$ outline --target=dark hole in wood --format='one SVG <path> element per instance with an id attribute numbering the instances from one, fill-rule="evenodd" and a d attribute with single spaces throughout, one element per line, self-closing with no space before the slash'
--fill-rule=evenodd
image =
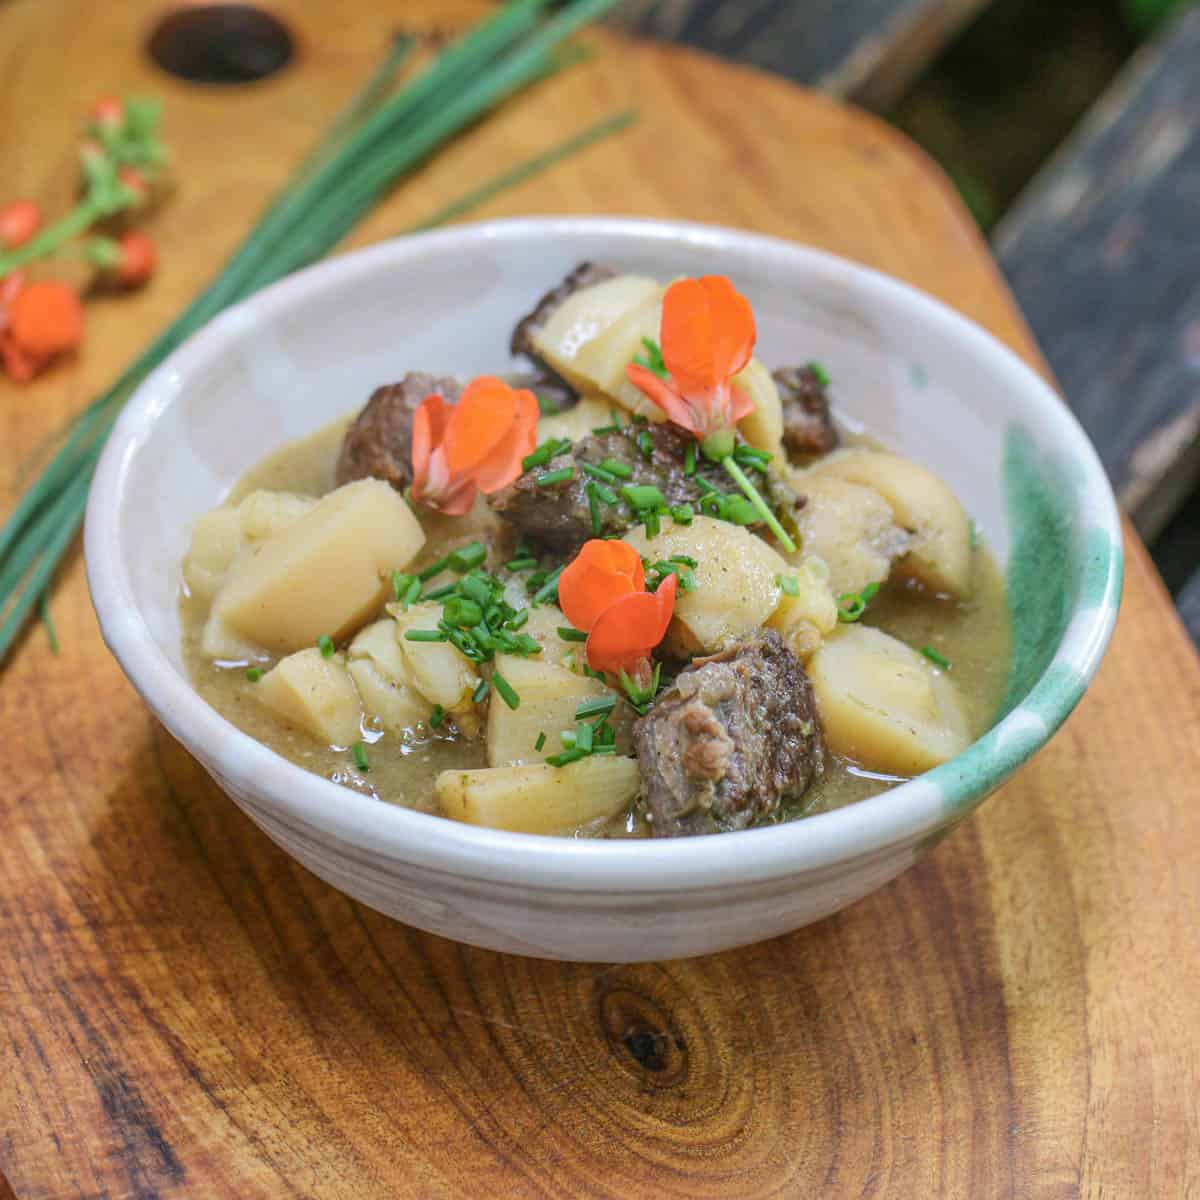
<path id="1" fill-rule="evenodd" d="M 631 1055 L 644 1069 L 655 1072 L 663 1071 L 666 1067 L 665 1044 L 665 1036 L 642 1027 L 631 1030 L 624 1039 L 625 1044 Z"/>
<path id="2" fill-rule="evenodd" d="M 287 64 L 293 56 L 294 44 L 288 29 L 273 15 L 250 5 L 236 4 L 211 4 L 172 10 L 163 17 L 151 34 L 146 48 L 152 59 L 167 72 L 193 82 L 212 84 L 233 84 L 251 82 L 273 74 Z"/>

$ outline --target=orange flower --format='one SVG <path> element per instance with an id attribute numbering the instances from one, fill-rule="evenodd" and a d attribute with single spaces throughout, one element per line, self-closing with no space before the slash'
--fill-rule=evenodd
<path id="1" fill-rule="evenodd" d="M 643 562 L 635 549 L 623 542 L 595 539 L 588 541 L 559 577 L 558 592 L 561 609 L 574 627 L 589 633 L 585 649 L 590 669 L 627 675 L 644 682 L 650 675 L 650 654 L 662 641 L 673 614 L 678 583 L 674 574 L 666 578 L 655 592 L 646 592 Z"/>
<path id="2" fill-rule="evenodd" d="M 748 364 L 756 339 L 755 321 L 749 303 L 724 276 L 707 276 L 697 279 L 683 279 L 672 284 L 665 293 L 660 334 L 662 357 L 671 378 L 664 379 L 638 363 L 627 366 L 627 377 L 676 424 L 702 440 L 717 432 L 729 430 L 754 407 L 751 398 L 730 380 Z"/>
<path id="3" fill-rule="evenodd" d="M 82 339 L 83 327 L 82 305 L 76 292 L 59 281 L 41 281 L 23 286 L 19 278 L 10 277 L 2 286 L 0 294 L 0 358 L 11 377 L 18 382 L 26 382 L 58 356 L 75 348 Z"/>
<path id="4" fill-rule="evenodd" d="M 416 502 L 453 516 L 463 515 L 470 509 L 479 491 L 489 494 L 501 489 L 521 474 L 523 458 L 535 449 L 539 406 L 532 391 L 513 388 L 496 377 L 484 376 L 471 382 L 456 405 L 449 405 L 439 394 L 426 397 L 415 414 L 412 447 L 413 482 L 412 495 Z"/>
<path id="5" fill-rule="evenodd" d="M 37 204 L 30 200 L 16 200 L 0 207 L 0 247 L 10 249 L 18 247 L 29 241 L 38 231 L 42 224 L 42 214 Z"/>

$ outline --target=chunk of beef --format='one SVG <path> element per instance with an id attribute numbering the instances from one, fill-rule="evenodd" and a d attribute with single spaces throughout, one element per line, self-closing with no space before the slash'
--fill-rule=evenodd
<path id="1" fill-rule="evenodd" d="M 633 737 L 642 777 L 644 804 L 655 837 L 737 830 L 759 824 L 777 814 L 782 802 L 800 798 L 824 772 L 824 743 L 811 684 L 800 662 L 774 630 L 715 656 L 695 661 L 634 725 Z"/>
<path id="2" fill-rule="evenodd" d="M 609 486 L 618 493 L 620 485 L 651 485 L 660 489 L 668 506 L 691 504 L 696 511 L 704 494 L 700 479 L 726 493 L 735 490 L 723 468 L 697 454 L 695 474 L 689 476 L 685 470 L 687 447 L 692 437 L 666 423 L 655 425 L 624 425 L 619 431 L 585 436 L 547 465 L 526 473 L 488 500 L 492 507 L 520 533 L 548 551 L 571 556 L 590 538 L 623 533 L 639 522 L 631 507 L 623 501 L 615 505 L 598 502 L 599 532 L 593 528 L 587 486 L 593 479 L 582 470 L 582 463 L 598 466 L 611 459 L 628 466 L 631 476 Z M 780 477 L 771 474 L 765 479 L 767 500 L 778 507 L 801 503 Z M 574 467 L 572 478 L 545 486 L 536 482 L 539 476 L 567 466 Z"/>
<path id="3" fill-rule="evenodd" d="M 514 330 L 510 345 L 513 355 L 525 355 L 541 365 L 541 360 L 532 342 L 532 334 L 545 325 L 558 307 L 575 292 L 615 277 L 618 272 L 604 265 L 585 262 L 579 265 L 558 284 L 541 298 L 533 310 L 519 321 Z"/>
<path id="4" fill-rule="evenodd" d="M 579 396 L 572 388 L 559 378 L 544 371 L 513 372 L 504 377 L 513 388 L 532 390 L 538 399 L 540 411 L 544 415 L 553 415 L 574 407 L 579 402 Z"/>
<path id="5" fill-rule="evenodd" d="M 785 447 L 791 454 L 801 457 L 809 457 L 828 453 L 838 445 L 838 434 L 832 420 L 826 387 L 819 372 L 809 366 L 778 369 L 772 375 L 778 387 L 783 411 L 784 428 L 783 439 Z"/>
<path id="6" fill-rule="evenodd" d="M 336 470 L 337 485 L 368 477 L 382 479 L 398 490 L 406 488 L 412 481 L 411 456 L 413 415 L 424 399 L 435 392 L 450 402 L 457 402 L 463 386 L 455 379 L 437 377 L 423 372 L 410 372 L 398 382 L 377 388 L 345 435 Z"/>

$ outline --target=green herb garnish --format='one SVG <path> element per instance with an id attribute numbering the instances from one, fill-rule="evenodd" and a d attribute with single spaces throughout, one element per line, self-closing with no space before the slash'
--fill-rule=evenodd
<path id="1" fill-rule="evenodd" d="M 487 552 L 486 548 L 480 541 L 475 541 L 457 549 L 447 556 L 447 565 L 456 572 L 464 574 L 483 564 L 486 560 Z"/>
<path id="2" fill-rule="evenodd" d="M 831 384 L 831 377 L 825 368 L 819 363 L 815 361 L 811 361 L 806 364 L 807 368 L 812 374 L 820 386 L 827 387 Z"/>
<path id="3" fill-rule="evenodd" d="M 571 627 L 557 627 L 557 634 L 561 640 L 569 642 L 587 642 L 588 633 Z"/>
<path id="4" fill-rule="evenodd" d="M 574 467 L 565 467 L 534 477 L 534 483 L 540 487 L 544 487 L 567 481 L 574 477 Z"/>
<path id="5" fill-rule="evenodd" d="M 351 753 L 355 764 L 360 771 L 364 772 L 369 772 L 370 766 L 365 745 L 362 741 L 356 741 L 351 748 Z"/>
<path id="6" fill-rule="evenodd" d="M 540 731 L 534 744 L 535 751 L 539 752 L 544 748 L 546 741 L 546 736 L 544 732 Z"/>
<path id="7" fill-rule="evenodd" d="M 801 591 L 798 579 L 794 576 L 786 575 L 778 575 L 776 581 L 784 593 L 790 596 L 799 596 Z"/>
<path id="8" fill-rule="evenodd" d="M 405 640 L 413 642 L 423 642 L 427 643 L 442 642 L 447 641 L 447 634 L 440 630 L 412 629 L 406 631 L 404 635 Z"/>
<path id="9" fill-rule="evenodd" d="M 872 582 L 864 587 L 860 593 L 843 593 L 837 598 L 838 620 L 844 623 L 853 623 L 858 621 L 864 614 L 870 602 L 879 591 L 880 583 Z"/>
<path id="10" fill-rule="evenodd" d="M 632 478 L 633 474 L 632 468 L 626 463 L 614 458 L 610 458 L 603 459 L 600 465 L 601 469 L 607 472 L 615 478 L 626 479 Z"/>
<path id="11" fill-rule="evenodd" d="M 664 362 L 660 346 L 655 340 L 645 336 L 641 340 L 645 351 L 636 355 L 633 361 L 637 364 L 646 368 L 663 379 L 669 378 L 669 373 Z"/>
<path id="12" fill-rule="evenodd" d="M 520 699 L 517 693 L 499 671 L 493 671 L 491 683 L 497 692 L 511 710 L 519 709 Z"/>
<path id="13" fill-rule="evenodd" d="M 256 683 L 262 678 L 264 673 L 262 668 L 257 666 L 251 666 L 245 670 L 245 677 L 249 682 Z"/>
<path id="14" fill-rule="evenodd" d="M 596 697 L 582 702 L 575 711 L 575 717 L 577 721 L 583 721 L 591 717 L 611 714 L 616 704 L 618 698 L 614 695 L 610 694 L 605 696 Z"/>
<path id="15" fill-rule="evenodd" d="M 952 666 L 951 662 L 932 647 L 928 646 L 924 646 L 919 650 L 922 655 L 936 666 L 943 670 L 949 670 Z"/>
<path id="16" fill-rule="evenodd" d="M 328 659 L 332 658 L 336 651 L 336 647 L 331 637 L 323 634 L 317 640 L 316 644 L 323 658 Z"/>
<path id="17" fill-rule="evenodd" d="M 446 713 L 444 707 L 439 704 L 434 704 L 429 714 L 428 721 L 430 727 L 436 729 L 441 726 L 445 718 Z"/>
<path id="18" fill-rule="evenodd" d="M 478 704 L 486 697 L 490 689 L 490 683 L 486 680 L 480 680 L 479 684 L 477 685 L 472 694 L 472 702 Z"/>

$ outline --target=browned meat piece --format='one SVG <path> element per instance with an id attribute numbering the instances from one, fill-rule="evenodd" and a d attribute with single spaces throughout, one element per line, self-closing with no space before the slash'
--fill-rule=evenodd
<path id="1" fill-rule="evenodd" d="M 828 453 L 838 445 L 838 435 L 831 417 L 826 387 L 820 374 L 810 366 L 778 369 L 772 376 L 778 386 L 782 405 L 784 424 L 783 443 L 790 454 L 804 458 Z"/>
<path id="2" fill-rule="evenodd" d="M 634 724 L 633 738 L 641 772 L 647 816 L 655 837 L 738 830 L 759 824 L 777 814 L 782 802 L 800 798 L 824 772 L 824 743 L 810 681 L 798 659 L 774 630 L 758 638 L 693 664 L 657 700 L 649 713 Z"/>
<path id="3" fill-rule="evenodd" d="M 505 377 L 511 387 L 533 391 L 538 400 L 540 410 L 543 415 L 550 415 L 562 412 L 574 407 L 579 402 L 579 396 L 565 382 L 554 376 L 543 371 L 512 372 Z"/>
<path id="4" fill-rule="evenodd" d="M 686 448 L 693 438 L 669 424 L 652 425 L 626 425 L 619 431 L 585 436 L 549 464 L 528 472 L 489 499 L 492 508 L 512 524 L 515 530 L 549 551 L 571 556 L 591 537 L 621 534 L 639 522 L 631 507 L 623 501 L 615 505 L 597 503 L 600 531 L 593 529 L 587 487 L 591 479 L 581 468 L 582 462 L 598 466 L 610 458 L 628 466 L 632 476 L 609 486 L 618 493 L 621 485 L 651 485 L 660 489 L 668 506 L 690 504 L 697 513 L 704 491 L 699 479 L 726 493 L 736 491 L 722 467 L 697 454 L 695 475 L 685 472 Z M 757 476 L 769 502 L 779 508 L 800 503 L 782 479 L 772 474 L 765 480 Z M 575 467 L 570 479 L 544 486 L 535 482 L 539 476 L 566 466 Z M 638 440 L 651 451 L 647 456 Z"/>
<path id="5" fill-rule="evenodd" d="M 454 379 L 437 377 L 423 372 L 410 372 L 399 382 L 380 387 L 373 392 L 367 404 L 346 433 L 336 469 L 337 485 L 368 477 L 379 478 L 401 491 L 412 482 L 411 456 L 413 415 L 424 399 L 435 392 L 450 402 L 457 402 L 463 386 Z"/>
<path id="6" fill-rule="evenodd" d="M 585 262 L 578 266 L 559 284 L 543 296 L 532 311 L 520 320 L 514 330 L 510 344 L 511 352 L 515 355 L 523 354 L 541 364 L 541 360 L 531 342 L 531 334 L 545 324 L 560 305 L 575 292 L 614 277 L 618 273 L 607 266 Z"/>

